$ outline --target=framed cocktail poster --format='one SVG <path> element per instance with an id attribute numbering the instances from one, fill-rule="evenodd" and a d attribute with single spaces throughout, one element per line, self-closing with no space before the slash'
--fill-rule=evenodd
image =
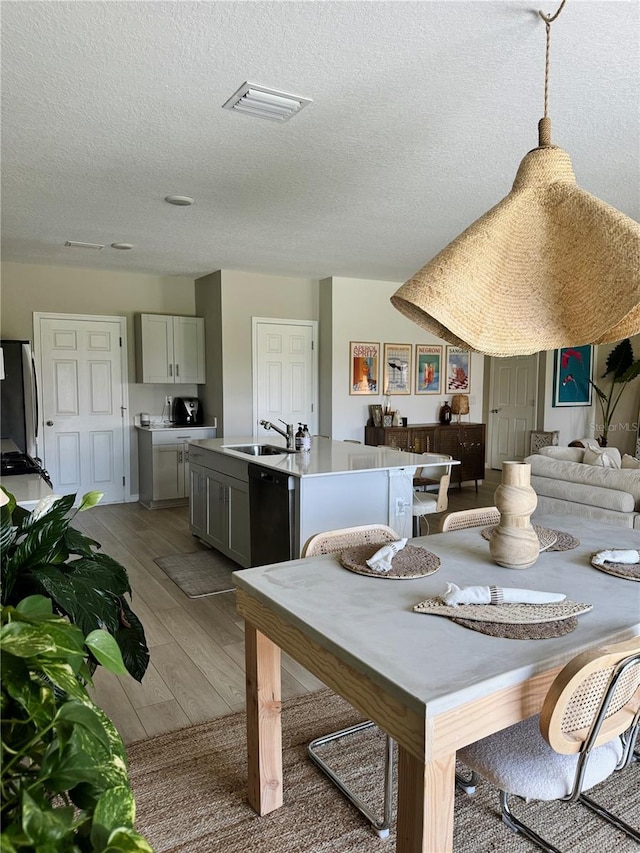
<path id="1" fill-rule="evenodd" d="M 350 342 L 350 395 L 379 395 L 379 377 L 380 343 Z"/>
<path id="2" fill-rule="evenodd" d="M 388 395 L 411 394 L 411 376 L 412 344 L 384 344 L 384 393 Z"/>
<path id="3" fill-rule="evenodd" d="M 591 384 L 593 367 L 593 348 L 591 344 L 573 347 L 566 347 L 556 350 L 554 356 L 554 380 L 553 407 L 559 407 L 590 406 L 592 401 L 592 388 Z"/>
<path id="4" fill-rule="evenodd" d="M 441 371 L 442 353 L 443 349 L 441 345 L 426 345 L 416 344 L 415 383 L 415 394 L 440 394 L 441 390 Z"/>
<path id="5" fill-rule="evenodd" d="M 446 373 L 444 393 L 469 393 L 470 389 L 470 352 L 459 347 L 453 346 L 447 346 L 446 351 Z"/>

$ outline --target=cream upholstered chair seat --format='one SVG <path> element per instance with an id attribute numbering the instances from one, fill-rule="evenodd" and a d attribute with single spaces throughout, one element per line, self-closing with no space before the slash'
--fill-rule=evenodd
<path id="1" fill-rule="evenodd" d="M 640 637 L 622 643 L 588 650 L 570 661 L 555 678 L 546 696 L 539 716 L 534 716 L 457 751 L 457 758 L 473 771 L 499 788 L 502 819 L 508 827 L 526 837 L 544 850 L 559 853 L 557 849 L 512 813 L 508 799 L 510 795 L 541 801 L 558 800 L 581 803 L 640 844 L 640 832 L 583 793 L 618 770 L 623 770 L 631 762 L 640 721 Z"/>

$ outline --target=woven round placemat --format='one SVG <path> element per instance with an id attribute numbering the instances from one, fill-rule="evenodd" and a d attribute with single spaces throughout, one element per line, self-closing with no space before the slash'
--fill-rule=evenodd
<path id="1" fill-rule="evenodd" d="M 557 542 L 557 531 L 539 525 L 533 524 L 533 527 L 539 539 L 541 551 L 549 549 Z M 490 540 L 492 531 L 498 526 L 496 524 L 482 529 L 481 534 L 486 540 Z"/>
<path id="2" fill-rule="evenodd" d="M 356 573 L 378 578 L 397 579 L 407 579 L 423 577 L 435 573 L 440 567 L 440 558 L 423 548 L 411 545 L 407 545 L 393 557 L 391 569 L 387 572 L 374 571 L 366 563 L 380 548 L 381 544 L 373 545 L 368 544 L 354 547 L 340 553 L 339 560 L 344 567 Z"/>
<path id="3" fill-rule="evenodd" d="M 571 632 L 576 628 L 578 621 L 576 617 L 570 617 L 561 620 L 531 624 L 525 624 L 514 625 L 506 623 L 490 622 L 483 622 L 472 620 L 452 618 L 450 621 L 481 633 L 496 637 L 527 640 L 544 639 L 558 637 Z"/>
<path id="4" fill-rule="evenodd" d="M 564 531 L 551 529 L 557 536 L 556 541 L 544 550 L 548 551 L 565 551 L 573 549 L 580 545 L 580 540 L 574 536 Z"/>
<path id="5" fill-rule="evenodd" d="M 591 563 L 596 569 L 611 575 L 633 581 L 640 581 L 640 563 L 632 563 L 630 564 L 605 561 L 603 565 L 595 563 L 594 560 L 596 553 L 592 554 Z"/>
<path id="6" fill-rule="evenodd" d="M 490 604 L 465 604 L 454 606 L 447 605 L 438 597 L 432 597 L 421 602 L 413 607 L 413 611 L 429 614 L 446 616 L 452 618 L 486 622 L 497 622 L 515 625 L 522 625 L 546 622 L 551 622 L 576 616 L 591 610 L 594 605 L 583 603 L 579 603 L 568 600 L 556 603 L 538 604 L 510 603 L 496 605 Z"/>

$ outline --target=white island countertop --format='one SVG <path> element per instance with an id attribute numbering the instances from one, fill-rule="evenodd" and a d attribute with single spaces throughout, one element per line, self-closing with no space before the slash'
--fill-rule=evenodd
<path id="1" fill-rule="evenodd" d="M 218 454 L 247 462 L 302 478 L 370 471 L 415 468 L 428 464 L 439 463 L 434 458 L 437 454 L 417 454 L 394 450 L 388 447 L 383 448 L 317 437 L 313 437 L 311 451 L 286 452 L 284 439 L 276 435 L 258 438 L 239 436 L 212 439 L 193 440 L 190 444 Z M 282 454 L 255 456 L 235 450 L 234 446 L 243 445 L 266 444 L 282 447 Z"/>

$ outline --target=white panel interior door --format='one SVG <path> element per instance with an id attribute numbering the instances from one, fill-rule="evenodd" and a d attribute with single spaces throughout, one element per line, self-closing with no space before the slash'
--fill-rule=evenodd
<path id="1" fill-rule="evenodd" d="M 491 468 L 502 470 L 502 462 L 509 460 L 522 460 L 529 452 L 529 434 L 535 427 L 538 371 L 538 355 L 520 356 L 508 358 L 491 358 L 490 388 Z"/>
<path id="2" fill-rule="evenodd" d="M 311 433 L 316 432 L 317 415 L 315 401 L 317 382 L 313 347 L 315 323 L 278 322 L 260 321 L 254 324 L 254 399 L 255 403 L 254 436 L 268 437 L 269 433 L 258 423 L 263 419 L 274 422 L 283 429 L 282 421 L 296 425 L 300 422 L 307 424 Z"/>
<path id="3" fill-rule="evenodd" d="M 123 502 L 125 498 L 124 474 L 125 470 L 124 407 L 122 374 L 121 323 L 114 320 L 39 317 L 41 390 L 43 414 L 44 463 L 52 479 L 55 492 L 61 494 L 76 492 L 81 496 L 87 491 L 96 490 L 104 493 L 103 503 Z"/>

